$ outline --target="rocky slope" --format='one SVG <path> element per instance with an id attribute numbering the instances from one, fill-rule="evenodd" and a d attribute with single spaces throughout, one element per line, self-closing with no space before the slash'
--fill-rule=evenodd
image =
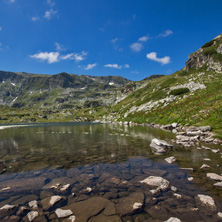
<path id="1" fill-rule="evenodd" d="M 77 108 L 103 106 L 109 105 L 115 102 L 120 95 L 121 97 L 121 87 L 131 82 L 123 77 L 116 76 L 96 77 L 62 73 L 55 75 L 40 75 L 25 73 L 17 73 L 0 71 L 0 105 L 5 105 L 17 108 L 27 107 L 50 108 Z"/>

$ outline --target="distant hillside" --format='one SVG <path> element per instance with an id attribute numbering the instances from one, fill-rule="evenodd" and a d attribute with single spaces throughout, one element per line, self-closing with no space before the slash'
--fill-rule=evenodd
<path id="1" fill-rule="evenodd" d="M 119 76 L 96 77 L 92 76 L 76 75 L 72 74 L 62 73 L 55 75 L 41 75 L 25 73 L 17 73 L 0 71 L 0 105 L 6 105 L 11 107 L 20 108 L 30 107 L 33 108 L 56 108 L 60 109 L 65 108 L 78 108 L 110 105 L 114 103 L 121 94 L 120 88 L 131 81 Z"/>

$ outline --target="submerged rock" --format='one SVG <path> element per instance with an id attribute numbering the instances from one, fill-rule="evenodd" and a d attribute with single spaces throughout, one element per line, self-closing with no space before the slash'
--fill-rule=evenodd
<path id="1" fill-rule="evenodd" d="M 156 139 L 157 138 L 153 139 L 152 140 L 150 145 L 154 153 L 160 154 L 165 153 L 168 151 L 168 150 L 173 148 L 173 146 L 166 142 L 167 141 Z"/>
<path id="2" fill-rule="evenodd" d="M 176 161 L 176 158 L 173 156 L 169 157 L 164 160 L 169 163 L 170 164 L 171 164 Z"/>
<path id="3" fill-rule="evenodd" d="M 212 197 L 208 196 L 209 195 L 198 194 L 196 198 L 195 196 L 197 203 L 198 201 L 200 205 L 206 207 L 210 208 L 212 210 L 216 210 L 217 207 L 216 206 L 214 201 Z"/>
<path id="4" fill-rule="evenodd" d="M 36 211 L 32 211 L 28 213 L 27 216 L 28 220 L 31 222 L 37 217 L 39 216 L 39 213 Z"/>
<path id="5" fill-rule="evenodd" d="M 73 214 L 71 210 L 63 210 L 59 208 L 55 211 L 55 212 L 58 218 L 64 218 L 72 215 Z"/>
<path id="6" fill-rule="evenodd" d="M 9 204 L 5 205 L 4 206 L 0 208 L 0 211 L 8 211 L 13 209 L 17 206 L 13 205 L 7 205 Z"/>
<path id="7" fill-rule="evenodd" d="M 215 180 L 222 181 L 222 176 L 215 173 L 207 173 L 207 177 L 213 180 Z"/>
<path id="8" fill-rule="evenodd" d="M 169 188 L 170 184 L 171 183 L 167 180 L 161 177 L 153 176 L 149 176 L 149 177 L 141 181 L 140 182 L 140 183 L 144 183 L 150 186 L 154 186 L 159 188 L 157 189 L 165 190 Z"/>

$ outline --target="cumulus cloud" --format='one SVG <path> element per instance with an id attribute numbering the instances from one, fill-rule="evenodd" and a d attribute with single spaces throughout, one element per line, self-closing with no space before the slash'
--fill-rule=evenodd
<path id="1" fill-rule="evenodd" d="M 166 37 L 174 33 L 173 32 L 172 30 L 165 30 L 164 32 L 159 34 L 158 37 Z"/>
<path id="2" fill-rule="evenodd" d="M 138 39 L 138 41 L 143 42 L 148 42 L 146 41 L 150 38 L 149 37 L 148 35 L 144 36 L 143 36 Z"/>
<path id="3" fill-rule="evenodd" d="M 130 68 L 129 64 L 125 64 L 124 67 L 125 68 Z"/>
<path id="4" fill-rule="evenodd" d="M 53 15 L 56 15 L 58 11 L 56 11 L 52 9 L 51 9 L 47 11 L 46 10 L 44 17 L 45 18 L 49 20 L 51 19 Z"/>
<path id="5" fill-rule="evenodd" d="M 47 61 L 49 64 L 59 62 L 61 60 L 75 60 L 77 62 L 81 61 L 85 59 L 86 59 L 87 52 L 82 51 L 81 53 L 71 53 L 64 55 L 60 55 L 60 53 L 58 52 L 42 52 L 32 55 L 30 55 L 31 58 L 43 61 Z"/>
<path id="6" fill-rule="evenodd" d="M 42 52 L 29 56 L 32 58 L 44 61 L 47 61 L 49 64 L 54 63 L 59 61 L 59 59 L 60 53 L 58 52 Z"/>
<path id="7" fill-rule="evenodd" d="M 95 64 L 88 64 L 85 68 L 85 70 L 89 70 L 92 69 L 97 66 L 97 63 L 93 63 Z"/>
<path id="8" fill-rule="evenodd" d="M 34 16 L 33 18 L 32 16 L 32 21 L 36 21 L 40 20 L 40 17 L 38 16 Z"/>
<path id="9" fill-rule="evenodd" d="M 163 65 L 167 64 L 171 62 L 170 59 L 170 57 L 168 56 L 162 57 L 164 58 L 159 58 L 157 57 L 157 53 L 156 52 L 153 52 L 149 53 L 145 56 L 149 59 L 155 61 L 162 64 Z"/>
<path id="10" fill-rule="evenodd" d="M 140 42 L 134 42 L 136 43 L 132 43 L 130 46 L 131 50 L 135 52 L 140 52 L 143 48 L 143 44 L 139 43 Z"/>

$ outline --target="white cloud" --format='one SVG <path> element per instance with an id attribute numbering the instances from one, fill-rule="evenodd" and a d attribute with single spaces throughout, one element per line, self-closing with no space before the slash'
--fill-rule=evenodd
<path id="1" fill-rule="evenodd" d="M 138 39 L 138 41 L 142 42 L 146 42 L 149 38 L 149 36 L 145 35 L 147 36 L 143 36 Z"/>
<path id="2" fill-rule="evenodd" d="M 52 9 L 51 9 L 47 11 L 46 10 L 44 17 L 45 18 L 49 20 L 51 19 L 53 15 L 56 15 L 58 11 L 56 11 Z"/>
<path id="3" fill-rule="evenodd" d="M 105 67 L 112 68 L 121 69 L 123 67 L 117 64 L 107 64 L 105 65 L 103 66 Z"/>
<path id="4" fill-rule="evenodd" d="M 66 51 L 66 48 L 62 45 L 56 42 L 55 41 L 56 50 L 59 51 Z"/>
<path id="5" fill-rule="evenodd" d="M 65 55 L 61 56 L 61 59 L 64 60 L 70 59 L 71 60 L 75 60 L 77 62 L 84 60 L 85 60 L 88 53 L 84 51 L 80 52 L 82 53 L 72 53 Z"/>
<path id="6" fill-rule="evenodd" d="M 97 63 L 93 63 L 95 64 L 88 64 L 85 68 L 85 70 L 89 70 L 92 69 L 97 66 Z"/>
<path id="7" fill-rule="evenodd" d="M 137 42 L 133 43 L 130 45 L 131 50 L 135 52 L 139 52 L 143 49 L 143 45 L 141 43 Z"/>
<path id="8" fill-rule="evenodd" d="M 171 62 L 170 59 L 170 57 L 168 56 L 162 57 L 164 58 L 159 58 L 157 57 L 157 53 L 156 52 L 152 52 L 150 53 L 149 53 L 145 56 L 149 59 L 160 63 L 163 65 L 167 64 Z"/>
<path id="9" fill-rule="evenodd" d="M 32 21 L 36 21 L 40 20 L 40 17 L 38 16 L 34 16 L 33 18 L 32 16 Z"/>
<path id="10" fill-rule="evenodd" d="M 29 56 L 32 58 L 37 59 L 44 61 L 47 61 L 49 64 L 54 63 L 59 61 L 59 59 L 60 53 L 58 52 L 40 52 L 40 53 Z"/>
<path id="11" fill-rule="evenodd" d="M 14 0 L 7 0 L 11 3 L 14 3 L 16 1 Z"/>
<path id="12" fill-rule="evenodd" d="M 47 4 L 51 6 L 51 7 L 55 6 L 55 2 L 54 2 L 51 0 L 46 0 Z"/>
<path id="13" fill-rule="evenodd" d="M 132 71 L 129 73 L 137 74 L 141 74 L 136 70 Z"/>
<path id="14" fill-rule="evenodd" d="M 166 37 L 174 33 L 173 32 L 172 30 L 165 30 L 164 32 L 159 34 L 158 37 Z"/>
<path id="15" fill-rule="evenodd" d="M 108 64 L 104 65 L 104 67 L 111 68 L 119 69 L 126 68 L 130 68 L 129 64 L 120 65 L 116 64 Z"/>
<path id="16" fill-rule="evenodd" d="M 2 27 L 0 25 L 0 31 L 2 31 Z"/>

